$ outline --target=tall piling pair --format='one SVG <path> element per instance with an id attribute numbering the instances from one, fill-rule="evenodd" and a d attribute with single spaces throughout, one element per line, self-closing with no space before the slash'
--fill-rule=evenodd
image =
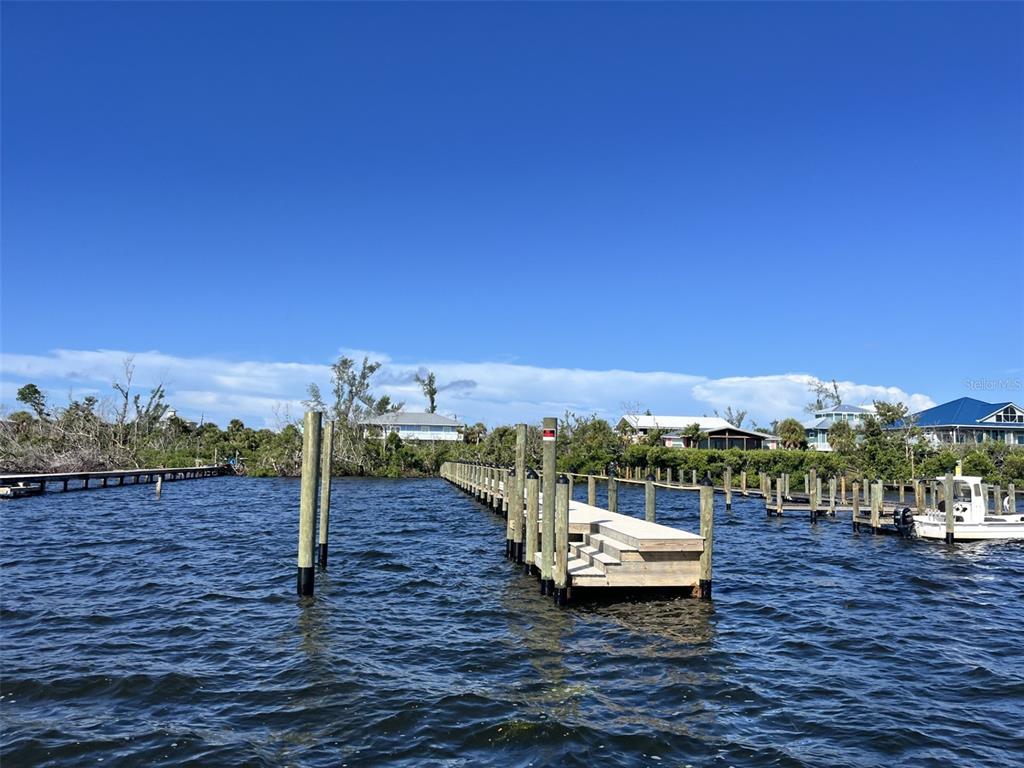
<path id="1" fill-rule="evenodd" d="M 331 460 L 333 437 L 333 424 L 329 421 L 325 430 L 322 424 L 322 414 L 318 411 L 309 411 L 304 416 L 302 465 L 300 487 L 300 506 L 297 567 L 297 595 L 310 596 L 314 594 L 314 563 L 315 525 L 319 491 L 321 496 L 320 503 L 320 526 L 319 559 L 321 567 L 327 566 L 331 476 Z"/>

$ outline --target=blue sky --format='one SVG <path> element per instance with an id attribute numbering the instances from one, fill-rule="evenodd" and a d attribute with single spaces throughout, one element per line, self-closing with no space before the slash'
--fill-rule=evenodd
<path id="1" fill-rule="evenodd" d="M 58 400 L 91 392 L 106 395 L 125 355 L 135 354 L 138 384 L 165 381 L 174 404 L 188 416 L 271 424 L 283 406 L 296 410 L 308 380 L 326 380 L 326 365 L 343 350 L 368 350 L 386 362 L 378 385 L 418 410 L 423 404 L 410 377 L 423 366 L 439 371 L 443 411 L 492 423 L 576 410 L 613 416 L 628 402 L 663 413 L 701 414 L 732 404 L 763 421 L 800 412 L 809 378 L 839 379 L 851 403 L 883 396 L 921 406 L 963 395 L 1021 401 L 1024 351 L 1024 7 L 1020 4 L 200 4 L 4 3 L 2 11 L 2 319 L 0 398 L 9 408 L 18 385 L 35 380 Z"/>

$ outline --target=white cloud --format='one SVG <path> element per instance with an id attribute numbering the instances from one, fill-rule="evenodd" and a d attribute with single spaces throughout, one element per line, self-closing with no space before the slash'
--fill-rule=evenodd
<path id="1" fill-rule="evenodd" d="M 727 406 L 745 409 L 758 419 L 802 414 L 805 405 L 810 399 L 809 387 L 818 379 L 808 374 L 789 373 L 780 375 L 726 377 L 702 382 L 693 387 L 693 395 L 696 400 L 710 404 L 714 408 L 723 409 Z M 837 382 L 840 395 L 845 403 L 856 405 L 868 405 L 875 400 L 906 403 L 912 412 L 931 407 L 936 404 L 929 396 L 918 393 L 910 394 L 897 387 L 860 384 L 847 381 Z"/>
<path id="2" fill-rule="evenodd" d="M 414 363 L 394 363 L 387 354 L 358 350 L 342 350 L 360 361 L 364 354 L 383 363 L 374 380 L 375 392 L 406 403 L 407 410 L 423 410 L 426 402 L 414 375 L 430 370 L 438 376 L 440 410 L 468 421 L 483 421 L 491 425 L 527 420 L 535 421 L 546 415 L 561 416 L 566 409 L 582 414 L 594 413 L 613 421 L 620 417 L 623 403 L 633 403 L 665 415 L 709 415 L 728 406 L 744 410 L 760 422 L 800 414 L 809 397 L 808 387 L 815 377 L 801 373 L 713 378 L 678 372 L 547 368 L 511 362 L 426 361 Z M 163 382 L 170 403 L 185 417 L 225 423 L 235 417 L 255 426 L 277 426 L 283 409 L 297 416 L 310 381 L 329 392 L 330 366 L 326 363 L 232 361 L 206 357 L 181 357 L 154 351 L 134 352 L 136 390 L 143 391 Z M 0 396 L 7 407 L 13 406 L 16 388 L 29 380 L 38 384 L 56 401 L 63 401 L 70 389 L 78 397 L 87 391 L 114 394 L 109 385 L 121 376 L 124 359 L 132 353 L 121 350 L 60 350 L 43 355 L 0 355 Z M 845 401 L 857 404 L 877 399 L 903 400 L 915 411 L 934 404 L 926 394 L 908 394 L 898 387 L 838 382 Z"/>

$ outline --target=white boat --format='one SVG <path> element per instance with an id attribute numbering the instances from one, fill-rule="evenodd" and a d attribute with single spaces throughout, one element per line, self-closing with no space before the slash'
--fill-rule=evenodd
<path id="1" fill-rule="evenodd" d="M 1024 539 L 1024 515 L 1019 512 L 1010 515 L 1009 497 L 1005 497 L 1000 510 L 988 510 L 988 494 L 984 490 L 981 477 L 969 476 L 953 477 L 954 541 L 967 541 L 1014 539 Z M 923 538 L 946 540 L 946 501 L 939 501 L 936 509 L 927 509 L 923 514 L 913 515 L 913 533 Z"/>

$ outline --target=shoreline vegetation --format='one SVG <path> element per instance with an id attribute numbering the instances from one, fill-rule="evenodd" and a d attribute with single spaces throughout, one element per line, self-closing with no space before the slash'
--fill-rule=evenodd
<path id="1" fill-rule="evenodd" d="M 256 477 L 299 476 L 301 469 L 302 437 L 298 422 L 283 418 L 278 429 L 254 429 L 235 418 L 223 429 L 211 422 L 196 424 L 175 415 L 160 384 L 144 396 L 132 391 L 133 362 L 127 358 L 122 378 L 112 385 L 117 397 L 101 403 L 94 395 L 53 407 L 34 383 L 18 389 L 18 401 L 25 408 L 0 417 L 0 472 L 67 472 L 234 463 L 238 473 Z M 720 479 L 727 467 L 733 472 L 801 475 L 813 467 L 820 476 L 878 477 L 888 481 L 933 477 L 954 471 L 959 460 L 964 474 L 982 476 L 986 482 L 1024 486 L 1024 449 L 999 443 L 933 447 L 909 421 L 906 406 L 879 402 L 860 428 L 837 429 L 831 453 L 802 448 L 802 428 L 794 418 L 774 424 L 772 430 L 783 439 L 786 448 L 753 450 L 663 447 L 658 431 L 642 437 L 618 432 L 604 419 L 567 412 L 560 418 L 557 462 L 559 470 L 587 474 L 605 474 L 609 465 L 667 469 Z M 333 474 L 340 476 L 401 477 L 436 476 L 445 461 L 478 461 L 508 466 L 514 462 L 515 428 L 507 424 L 489 430 L 481 423 L 464 428 L 461 441 L 433 442 L 402 441 L 394 432 L 385 437 L 360 423 L 366 417 L 403 410 L 403 404 L 372 394 L 372 378 L 380 364 L 343 357 L 332 366 L 332 402 L 326 403 L 317 385 L 310 385 L 305 407 L 320 411 L 335 423 Z M 527 464 L 539 467 L 542 440 L 538 426 L 528 427 Z M 438 387 L 433 374 L 416 375 L 432 412 L 436 411 Z"/>

